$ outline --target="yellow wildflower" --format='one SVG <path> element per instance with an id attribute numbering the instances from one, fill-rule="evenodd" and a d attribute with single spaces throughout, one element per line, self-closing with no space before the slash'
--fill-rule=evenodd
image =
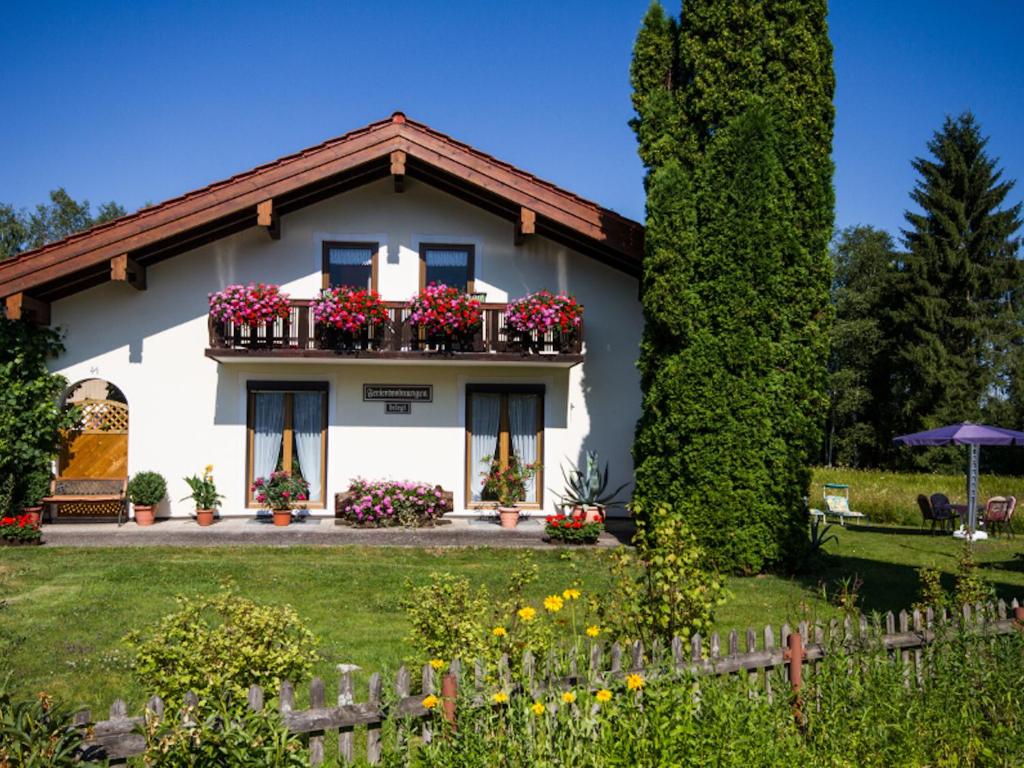
<path id="1" fill-rule="evenodd" d="M 507 630 L 502 626 L 497 626 L 492 629 L 492 635 L 496 637 L 503 637 L 507 635 Z"/>
<path id="2" fill-rule="evenodd" d="M 531 711 L 538 716 L 542 715 L 545 711 L 545 707 L 543 703 L 537 700 L 531 707 Z"/>
<path id="3" fill-rule="evenodd" d="M 563 600 L 556 595 L 552 595 L 545 598 L 543 602 L 544 608 L 548 611 L 553 613 L 559 611 L 563 606 Z"/>
<path id="4" fill-rule="evenodd" d="M 645 682 L 643 676 L 639 674 L 634 673 L 628 675 L 626 678 L 626 685 L 629 690 L 639 690 L 643 688 Z"/>
<path id="5" fill-rule="evenodd" d="M 612 696 L 612 692 L 607 689 L 601 689 L 596 692 L 595 697 L 598 702 L 602 703 L 606 703 L 611 700 Z"/>
<path id="6" fill-rule="evenodd" d="M 562 595 L 565 600 L 576 600 L 580 598 L 581 594 L 580 590 L 574 588 L 570 588 L 563 591 Z"/>
<path id="7" fill-rule="evenodd" d="M 517 614 L 521 620 L 528 622 L 534 619 L 536 615 L 536 612 L 534 608 L 527 606 L 520 609 Z"/>
<path id="8" fill-rule="evenodd" d="M 500 704 L 507 703 L 509 699 L 508 694 L 502 691 L 495 693 L 492 697 L 492 699 L 495 703 Z"/>
<path id="9" fill-rule="evenodd" d="M 566 691 L 561 695 L 562 702 L 568 704 L 572 704 L 576 699 L 576 694 L 571 691 Z"/>
<path id="10" fill-rule="evenodd" d="M 212 464 L 207 464 L 204 470 L 204 474 L 208 475 L 212 474 L 214 468 Z"/>
<path id="11" fill-rule="evenodd" d="M 433 695 L 429 695 L 423 699 L 421 703 L 424 708 L 428 710 L 435 708 L 438 705 L 439 701 L 438 697 Z"/>
<path id="12" fill-rule="evenodd" d="M 444 661 L 439 658 L 434 658 L 429 661 L 430 666 L 435 670 L 439 670 L 444 667 Z"/>
<path id="13" fill-rule="evenodd" d="M 600 634 L 601 630 L 597 625 L 592 625 L 586 628 L 586 633 L 588 637 L 595 638 Z"/>

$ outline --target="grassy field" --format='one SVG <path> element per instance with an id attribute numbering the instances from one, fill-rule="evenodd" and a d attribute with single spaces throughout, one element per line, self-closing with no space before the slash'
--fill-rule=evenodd
<path id="1" fill-rule="evenodd" d="M 218 548 L 4 549 L 0 565 L 0 639 L 17 687 L 27 692 L 44 689 L 88 706 L 106 706 L 117 696 L 126 696 L 132 708 L 140 707 L 143 693 L 134 686 L 125 667 L 120 637 L 131 628 L 149 625 L 174 607 L 175 594 L 193 595 L 217 589 L 222 580 L 231 579 L 243 594 L 262 601 L 291 603 L 321 640 L 323 657 L 315 672 L 333 680 L 335 663 L 352 661 L 368 671 L 394 669 L 410 648 L 402 641 L 408 627 L 399 604 L 406 578 L 422 584 L 432 571 L 452 571 L 500 590 L 513 563 L 507 549 L 417 550 L 358 547 L 320 548 Z M 829 617 L 837 612 L 828 599 L 843 578 L 860 577 L 865 610 L 896 610 L 908 607 L 916 595 L 916 567 L 930 564 L 952 574 L 959 546 L 951 537 L 846 530 L 819 571 L 796 578 L 769 576 L 728 579 L 731 598 L 716 614 L 719 629 Z M 540 598 L 580 577 L 586 590 L 603 591 L 608 585 L 607 552 L 585 549 L 568 561 L 553 550 L 535 553 L 542 575 L 533 593 Z M 977 547 L 978 556 L 1001 597 L 1024 597 L 1024 539 L 991 541 Z"/>
<path id="2" fill-rule="evenodd" d="M 917 526 L 921 524 L 922 516 L 916 501 L 918 494 L 945 493 L 953 502 L 966 503 L 966 475 L 943 475 L 924 473 L 898 473 L 874 470 L 859 470 L 819 467 L 814 469 L 811 490 L 811 507 L 822 507 L 822 486 L 825 482 L 850 484 L 851 508 L 869 515 L 872 522 Z M 993 495 L 1014 496 L 1024 505 L 1024 477 L 981 475 L 979 485 L 979 509 L 983 508 L 985 501 Z M 1024 531 L 1024 515 L 1019 511 L 1015 513 L 1017 530 Z"/>

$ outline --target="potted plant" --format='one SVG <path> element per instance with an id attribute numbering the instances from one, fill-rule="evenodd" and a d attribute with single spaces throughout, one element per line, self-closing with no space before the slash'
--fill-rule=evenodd
<path id="1" fill-rule="evenodd" d="M 292 510 L 297 506 L 308 499 L 309 487 L 307 481 L 286 471 L 276 471 L 271 474 L 269 478 L 257 478 L 250 487 L 257 502 L 267 505 L 272 510 L 274 526 L 286 526 L 290 524 L 292 517 Z"/>
<path id="2" fill-rule="evenodd" d="M 365 349 L 369 348 L 369 329 L 371 325 L 379 327 L 389 322 L 389 313 L 377 291 L 342 286 L 323 290 L 320 298 L 312 304 L 312 313 L 318 328 L 323 347 L 342 350 Z"/>
<path id="3" fill-rule="evenodd" d="M 555 332 L 554 340 L 556 351 L 565 348 L 578 332 L 583 316 L 583 306 L 573 297 L 564 293 L 555 295 L 545 289 L 508 303 L 505 312 L 507 327 L 524 350 L 538 349 L 542 346 L 543 336 L 549 332 Z"/>
<path id="4" fill-rule="evenodd" d="M 42 534 L 38 522 L 33 522 L 28 514 L 18 516 L 8 516 L 0 517 L 0 543 L 7 546 L 21 546 L 38 545 L 42 543 Z"/>
<path id="5" fill-rule="evenodd" d="M 201 526 L 209 526 L 213 524 L 215 511 L 220 505 L 223 496 L 217 493 L 216 487 L 212 473 L 213 465 L 207 465 L 202 476 L 192 476 L 184 478 L 185 482 L 191 487 L 192 493 L 181 500 L 191 498 L 196 506 L 196 521 Z"/>
<path id="6" fill-rule="evenodd" d="M 426 341 L 449 350 L 471 344 L 471 336 L 482 326 L 482 312 L 480 302 L 457 288 L 443 284 L 431 283 L 410 301 L 408 321 L 410 325 L 423 331 Z"/>
<path id="7" fill-rule="evenodd" d="M 51 480 L 51 473 L 47 470 L 33 472 L 29 474 L 23 491 L 22 514 L 28 516 L 32 523 L 37 525 L 41 522 L 43 507 L 42 499 L 49 495 Z"/>
<path id="8" fill-rule="evenodd" d="M 604 529 L 603 523 L 596 521 L 586 521 L 578 519 L 573 519 L 563 514 L 547 516 L 545 523 L 545 532 L 548 541 L 553 543 L 558 542 L 568 544 L 595 544 Z"/>
<path id="9" fill-rule="evenodd" d="M 610 505 L 621 503 L 616 497 L 629 483 L 624 483 L 612 492 L 607 493 L 608 477 L 608 463 L 601 472 L 597 451 L 587 451 L 584 467 L 572 467 L 568 473 L 562 467 L 562 473 L 566 484 L 563 494 L 555 493 L 563 507 L 570 507 L 572 519 L 588 522 L 605 522 L 605 508 Z"/>
<path id="10" fill-rule="evenodd" d="M 166 482 L 161 474 L 150 471 L 144 471 L 136 474 L 128 483 L 127 492 L 133 506 L 135 522 L 140 526 L 148 526 L 154 524 L 155 516 L 153 507 L 161 502 L 166 496 Z"/>
<path id="11" fill-rule="evenodd" d="M 528 465 L 521 464 L 517 457 L 512 454 L 504 468 L 496 457 L 485 457 L 485 461 L 490 461 L 488 472 L 484 473 L 485 480 L 482 490 L 482 496 L 496 500 L 501 527 L 511 529 L 517 526 L 520 514 L 517 506 L 525 494 L 528 481 L 540 468 L 539 462 Z"/>

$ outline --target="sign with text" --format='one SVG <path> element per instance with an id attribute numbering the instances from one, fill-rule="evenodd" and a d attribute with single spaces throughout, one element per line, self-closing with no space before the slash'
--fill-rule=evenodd
<path id="1" fill-rule="evenodd" d="M 400 414 L 407 415 L 411 413 L 411 402 L 385 402 L 385 414 Z"/>
<path id="2" fill-rule="evenodd" d="M 433 401 L 433 385 L 420 385 L 412 384 L 402 385 L 380 384 L 363 384 L 363 400 L 368 402 L 383 401 L 413 403 L 411 402 L 428 403 Z"/>

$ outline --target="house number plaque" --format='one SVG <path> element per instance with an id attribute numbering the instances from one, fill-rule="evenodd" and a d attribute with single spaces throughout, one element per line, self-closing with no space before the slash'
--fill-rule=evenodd
<path id="1" fill-rule="evenodd" d="M 385 402 L 385 414 L 402 414 L 407 415 L 411 413 L 411 403 L 407 402 Z"/>
<path id="2" fill-rule="evenodd" d="M 363 384 L 363 400 L 367 402 L 383 401 L 389 403 L 429 403 L 433 401 L 433 385 L 417 385 Z"/>

